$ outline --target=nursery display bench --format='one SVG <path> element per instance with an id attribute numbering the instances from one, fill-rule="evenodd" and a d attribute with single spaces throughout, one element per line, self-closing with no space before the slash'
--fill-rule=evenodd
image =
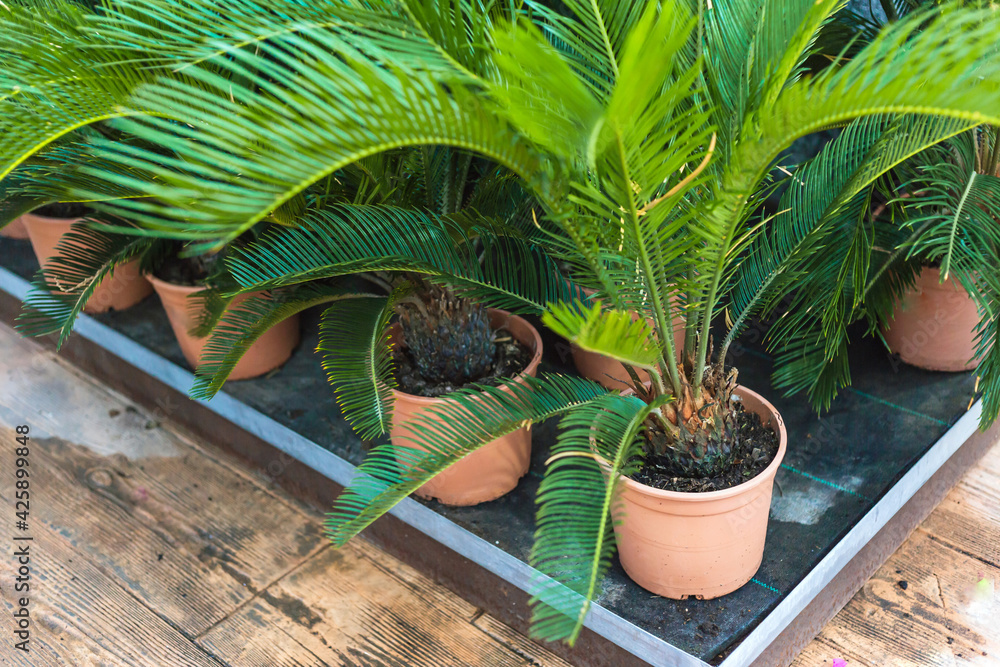
<path id="1" fill-rule="evenodd" d="M 978 432 L 979 405 L 974 399 L 974 379 L 968 374 L 931 373 L 894 361 L 872 340 L 855 343 L 852 389 L 843 391 L 830 410 L 818 417 L 801 397 L 783 398 L 769 384 L 771 360 L 751 343 L 734 347 L 732 361 L 740 368 L 740 381 L 774 402 L 788 428 L 788 451 L 777 478 L 763 562 L 753 581 L 734 593 L 715 600 L 667 600 L 639 588 L 614 564 L 575 648 L 549 644 L 550 649 L 578 665 L 785 665 L 850 598 L 1000 434 L 1000 427 Z M 224 392 L 208 403 L 186 398 L 193 379 L 154 296 L 128 311 L 81 317 L 62 355 L 99 379 L 249 462 L 260 474 L 323 509 L 353 477 L 366 447 L 342 420 L 314 350 L 316 328 L 306 312 L 303 341 L 286 366 L 265 378 L 227 384 Z M 555 422 L 535 425 L 532 469 L 514 492 L 494 502 L 462 509 L 408 498 L 366 532 L 367 537 L 518 630 L 527 631 L 529 592 L 538 573 L 526 563 L 533 535 L 534 499 Z M 37 266 L 27 242 L 0 239 L 0 320 L 13 324 Z M 550 336 L 542 372 L 569 368 L 569 348 Z"/>

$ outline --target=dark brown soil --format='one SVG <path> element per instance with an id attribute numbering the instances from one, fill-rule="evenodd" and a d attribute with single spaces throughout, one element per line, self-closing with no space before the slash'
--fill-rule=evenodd
<path id="1" fill-rule="evenodd" d="M 209 273 L 205 266 L 202 262 L 176 257 L 167 258 L 154 272 L 155 277 L 172 284 L 184 286 L 202 286 Z"/>
<path id="2" fill-rule="evenodd" d="M 394 359 L 396 383 L 400 391 L 419 396 L 438 397 L 475 384 L 496 386 L 501 379 L 514 377 L 525 370 L 534 355 L 531 348 L 519 342 L 507 330 L 499 329 L 497 333 L 493 367 L 487 375 L 461 386 L 444 383 L 433 384 L 426 381 L 419 373 L 411 358 L 407 347 L 397 347 Z"/>
<path id="3" fill-rule="evenodd" d="M 660 455 L 646 455 L 641 467 L 631 478 L 643 484 L 659 489 L 684 492 L 705 492 L 726 489 L 750 480 L 764 470 L 773 460 L 777 454 L 779 442 L 777 434 L 769 428 L 764 427 L 758 415 L 745 410 L 740 403 L 735 403 L 738 429 L 738 441 L 734 447 L 733 465 L 717 476 L 694 478 L 673 476 L 669 471 L 676 469 L 667 457 Z"/>
<path id="4" fill-rule="evenodd" d="M 54 203 L 36 209 L 33 213 L 40 216 L 58 219 L 74 219 L 84 217 L 91 212 L 89 208 L 83 204 L 75 203 Z"/>

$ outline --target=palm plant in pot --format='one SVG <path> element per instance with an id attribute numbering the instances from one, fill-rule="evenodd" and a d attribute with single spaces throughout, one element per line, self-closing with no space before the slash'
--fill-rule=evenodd
<path id="1" fill-rule="evenodd" d="M 900 191 L 904 193 L 896 202 L 902 216 L 900 226 L 909 237 L 902 260 L 920 266 L 913 288 L 901 295 L 884 327 L 884 337 L 891 351 L 898 353 L 903 361 L 933 370 L 960 371 L 978 368 L 978 375 L 988 381 L 981 386 L 987 398 L 987 413 L 997 414 L 994 350 L 997 338 L 997 297 L 1000 293 L 997 271 L 997 245 L 1000 240 L 1000 133 L 995 126 L 981 126 L 965 132 L 916 156 L 902 166 Z"/>
<path id="2" fill-rule="evenodd" d="M 232 283 L 221 260 L 235 243 L 218 253 L 189 257 L 180 242 L 126 233 L 133 229 L 126 221 L 96 214 L 84 223 L 78 223 L 67 231 L 33 282 L 18 320 L 17 330 L 32 336 L 58 334 L 58 347 L 69 337 L 79 313 L 87 311 L 96 299 L 100 303 L 101 289 L 120 299 L 120 292 L 109 278 L 121 279 L 122 272 L 129 272 L 146 285 L 146 294 L 156 289 L 183 355 L 192 368 L 197 368 L 203 356 L 208 328 L 222 313 L 238 309 L 244 297 L 226 299 L 221 292 Z M 299 341 L 298 317 L 291 317 L 257 341 L 231 371 L 231 379 L 245 379 L 259 376 L 281 366 L 289 357 Z M 281 298 L 280 291 L 276 294 L 257 295 L 263 299 Z"/>
<path id="3" fill-rule="evenodd" d="M 899 354 L 902 361 L 933 370 L 961 371 L 975 368 L 984 406 L 980 423 L 986 428 L 1000 412 L 1000 393 L 997 388 L 997 300 L 1000 288 L 995 269 L 1000 213 L 995 128 L 963 125 L 953 137 L 906 160 L 895 169 L 892 177 L 822 230 L 815 239 L 827 252 L 813 256 L 807 274 L 851 276 L 823 287 L 809 277 L 795 286 L 817 306 L 813 314 L 793 313 L 771 332 L 773 342 L 780 347 L 776 383 L 792 391 L 805 389 L 816 406 L 827 406 L 847 379 L 847 328 L 855 322 L 865 321 L 870 334 L 883 336 L 889 350 Z M 850 268 L 860 253 L 871 266 L 854 276 Z"/>
<path id="4" fill-rule="evenodd" d="M 764 6 L 764 2 L 649 2 L 568 3 L 569 17 L 533 4 L 529 15 L 469 4 L 375 3 L 362 9 L 321 6 L 330 20 L 304 28 L 296 4 L 233 17 L 208 1 L 177 7 L 150 2 L 149 16 L 188 35 L 206 35 L 197 60 L 246 77 L 223 85 L 230 101 L 208 109 L 187 84 L 167 81 L 139 89 L 132 105 L 183 120 L 180 126 L 143 115 L 118 126 L 159 149 L 127 152 L 108 144 L 100 156 L 124 166 L 139 163 L 163 181 L 157 206 L 141 222 L 155 229 L 212 244 L 231 239 L 341 168 L 389 148 L 419 145 L 455 146 L 488 156 L 519 176 L 537 200 L 538 241 L 554 257 L 571 265 L 575 282 L 597 290 L 597 300 L 569 299 L 544 305 L 546 323 L 583 349 L 603 354 L 650 376 L 650 383 L 633 382 L 631 393 L 608 390 L 590 381 L 551 375 L 451 394 L 414 423 L 421 447 L 403 453 L 394 445 L 376 447 L 331 512 L 327 528 L 340 545 L 423 484 L 494 439 L 536 421 L 561 415 L 561 429 L 539 491 L 536 542 L 530 560 L 544 574 L 535 597 L 535 634 L 575 641 L 618 539 L 621 561 L 631 576 L 655 593 L 676 596 L 719 596 L 747 582 L 760 563 L 773 476 L 786 446 L 781 418 L 765 400 L 736 382 L 736 370 L 724 368 L 728 345 L 752 315 L 769 309 L 809 255 L 798 242 L 903 159 L 954 134 L 962 123 L 996 122 L 1000 63 L 991 58 L 998 17 L 953 6 L 947 12 L 921 14 L 888 28 L 853 57 L 812 78 L 799 76 L 814 36 L 841 2 L 807 0 Z M 303 284 L 343 272 L 349 257 L 332 229 L 303 218 L 271 244 L 231 262 L 234 277 L 245 289 Z M 814 205 L 792 209 L 784 246 L 754 211 L 768 189 L 767 175 L 781 150 L 799 137 L 833 125 L 847 125 L 842 141 L 820 154 L 812 169 L 836 179 L 802 179 Z M 381 254 L 401 269 L 433 264 L 419 252 L 427 227 L 394 221 Z M 909 128 L 876 145 L 868 142 L 877 124 L 893 121 Z M 223 82 L 193 63 L 187 75 L 222 90 Z M 190 173 L 181 174 L 159 157 L 164 149 L 182 157 Z M 674 349 L 673 316 L 685 319 L 684 350 Z M 713 341 L 712 326 L 724 310 L 731 325 Z M 468 288 L 468 277 L 441 271 L 439 280 Z M 704 515 L 726 516 L 732 517 L 706 532 Z M 482 290 L 485 305 L 504 297 L 503 290 Z M 661 522 L 648 534 L 639 523 L 649 515 Z M 705 567 L 741 556 L 730 570 Z"/>
<path id="5" fill-rule="evenodd" d="M 790 182 L 762 248 L 791 248 L 805 258 L 786 288 L 775 292 L 785 296 L 786 313 L 769 333 L 768 344 L 778 355 L 774 383 L 792 393 L 805 390 L 816 408 L 828 407 L 840 388 L 851 382 L 847 362 L 850 326 L 863 320 L 870 334 L 882 337 L 888 349 L 904 362 L 931 370 L 958 371 L 977 369 L 977 386 L 984 399 L 982 426 L 989 426 L 1000 411 L 995 372 L 997 286 L 994 269 L 996 241 L 998 144 L 996 127 L 965 120 L 941 128 L 942 141 L 922 151 L 894 153 L 902 135 L 924 132 L 919 118 L 902 116 L 876 119 L 866 127 L 859 146 L 892 156 L 893 169 L 848 201 L 837 200 L 818 217 L 823 221 L 804 235 L 788 234 L 797 225 L 795 210 L 817 208 L 804 181 L 837 177 L 820 158 L 804 166 Z M 882 20 L 843 10 L 821 31 L 815 61 L 825 66 L 842 58 L 852 58 L 886 26 L 921 10 L 928 2 L 883 3 Z M 737 277 L 746 276 L 747 263 Z M 962 4 L 982 6 L 975 1 Z"/>
<path id="6" fill-rule="evenodd" d="M 511 173 L 465 152 L 426 145 L 416 149 L 383 153 L 335 172 L 307 192 L 297 225 L 276 229 L 229 259 L 230 268 L 241 283 L 239 294 L 293 283 L 298 298 L 252 304 L 253 317 L 236 312 L 219 319 L 208 345 L 216 354 L 200 370 L 192 396 L 209 399 L 219 390 L 247 346 L 294 311 L 324 304 L 318 349 L 345 416 L 362 438 L 372 438 L 388 433 L 394 444 L 390 456 L 401 465 L 420 465 L 423 428 L 442 429 L 433 416 L 450 394 L 462 390 L 472 398 L 481 385 L 498 386 L 505 377 L 521 383 L 536 375 L 542 352 L 542 340 L 534 327 L 516 313 L 540 313 L 545 303 L 570 294 L 553 260 L 530 242 L 534 229 L 527 214 L 529 200 Z M 501 435 L 417 489 L 416 494 L 452 505 L 471 505 L 495 499 L 511 490 L 528 470 L 531 447 L 530 429 L 526 426 Z M 485 298 L 494 306 L 488 309 L 478 301 Z"/>

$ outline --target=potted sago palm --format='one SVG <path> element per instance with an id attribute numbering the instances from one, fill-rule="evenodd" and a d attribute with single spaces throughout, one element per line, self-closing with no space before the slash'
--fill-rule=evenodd
<path id="1" fill-rule="evenodd" d="M 843 3 L 839 0 L 760 2 L 567 2 L 568 16 L 530 2 L 530 12 L 464 3 L 377 2 L 361 8 L 280 2 L 265 15 L 227 12 L 220 1 L 129 3 L 135 24 L 161 27 L 169 44 L 186 34 L 191 63 L 185 74 L 212 92 L 172 78 L 138 88 L 127 108 L 137 113 L 117 126 L 143 146 L 107 145 L 98 155 L 109 163 L 144 168 L 158 179 L 157 201 L 142 212 L 125 199 L 116 204 L 150 229 L 217 245 L 231 240 L 342 168 L 385 150 L 411 146 L 451 146 L 487 156 L 519 177 L 536 200 L 534 244 L 568 266 L 576 283 L 596 289 L 594 300 L 565 297 L 542 306 L 544 322 L 582 349 L 606 355 L 651 379 L 620 392 L 583 379 L 545 374 L 454 392 L 414 421 L 419 447 L 376 446 L 331 511 L 327 526 L 334 544 L 343 544 L 409 494 L 497 438 L 549 417 L 562 418 L 537 497 L 537 530 L 530 562 L 543 573 L 534 598 L 534 634 L 574 642 L 618 543 L 620 562 L 639 584 L 662 596 L 716 598 L 748 582 L 761 561 L 773 477 L 787 446 L 783 421 L 767 400 L 737 382 L 737 370 L 725 367 L 728 346 L 752 316 L 773 309 L 803 276 L 815 233 L 898 162 L 954 134 L 956 124 L 1000 122 L 1000 63 L 994 55 L 1000 15 L 953 5 L 916 14 L 887 28 L 854 55 L 809 78 L 800 74 L 817 32 Z M 272 242 L 229 262 L 241 289 L 304 286 L 363 265 L 345 239 L 365 239 L 366 262 L 405 271 L 433 265 L 436 280 L 464 290 L 472 284 L 486 307 L 508 303 L 520 276 L 508 261 L 491 272 L 444 269 L 425 253 L 428 227 L 385 214 L 358 236 L 345 221 L 320 226 L 315 217 L 300 218 Z M 845 126 L 842 136 L 799 171 L 789 212 L 769 221 L 757 216 L 775 160 L 795 139 L 830 126 Z M 382 384 L 365 375 L 365 388 L 351 396 L 378 412 Z M 356 364 L 384 358 L 386 342 L 376 336 Z M 685 320 L 683 350 L 675 348 L 674 317 Z M 880 142 L 886 122 L 910 128 Z"/>
<path id="2" fill-rule="evenodd" d="M 442 147 L 423 147 L 386 153 L 338 171 L 307 192 L 297 227 L 278 228 L 229 258 L 230 269 L 241 282 L 240 293 L 292 284 L 299 299 L 288 298 L 281 304 L 258 302 L 252 305 L 253 318 L 236 313 L 220 318 L 208 346 L 216 352 L 212 362 L 202 367 L 192 396 L 210 399 L 226 381 L 232 364 L 247 345 L 297 309 L 324 304 L 318 350 L 345 416 L 362 438 L 391 435 L 391 463 L 420 469 L 425 434 L 454 428 L 437 420 L 437 411 L 456 391 L 473 398 L 482 386 L 500 387 L 506 378 L 522 384 L 537 373 L 543 342 L 534 327 L 516 313 L 541 313 L 545 303 L 571 293 L 550 257 L 533 246 L 527 198 L 512 174 L 470 154 Z M 529 468 L 531 448 L 531 427 L 524 425 L 493 440 L 414 490 L 418 495 L 452 505 L 472 505 L 496 499 L 513 489 Z M 367 290 L 340 277 L 358 274 Z M 485 297 L 495 307 L 487 308 L 478 300 Z"/>
<path id="3" fill-rule="evenodd" d="M 147 294 L 155 288 L 184 357 L 192 368 L 198 367 L 204 354 L 207 329 L 224 311 L 238 309 L 245 296 L 227 300 L 219 292 L 230 283 L 222 259 L 229 247 L 222 252 L 189 257 L 180 242 L 128 234 L 129 225 L 120 219 L 101 222 L 95 219 L 87 225 L 80 224 L 70 230 L 32 283 L 17 324 L 18 331 L 31 336 L 58 334 L 58 347 L 68 338 L 78 315 L 99 299 L 102 290 L 114 290 L 114 280 L 119 280 L 124 272 L 142 279 Z M 231 380 L 247 379 L 268 373 L 285 363 L 299 342 L 298 316 L 287 319 L 256 341 L 230 373 Z M 280 298 L 280 293 L 254 295 L 263 299 Z"/>
<path id="4" fill-rule="evenodd" d="M 960 118 L 948 120 L 904 115 L 873 120 L 864 126 L 848 128 L 859 148 L 879 147 L 894 166 L 886 176 L 824 214 L 822 223 L 794 242 L 805 259 L 795 276 L 796 286 L 787 290 L 786 312 L 768 334 L 769 345 L 777 353 L 775 384 L 791 393 L 805 389 L 816 408 L 826 408 L 848 380 L 848 326 L 864 321 L 870 335 L 881 336 L 894 359 L 933 371 L 975 371 L 983 398 L 982 425 L 986 428 L 1000 412 L 1000 392 L 996 387 L 997 329 L 995 315 L 1000 288 L 995 275 L 998 209 L 997 164 L 1000 158 L 996 126 Z M 883 3 L 884 16 L 873 18 L 844 9 L 820 32 L 814 62 L 823 66 L 853 57 L 878 33 L 881 23 L 891 24 L 920 11 L 920 3 Z M 792 178 L 774 220 L 771 247 L 781 247 L 783 230 L 793 228 L 796 209 L 813 205 L 803 197 L 802 179 L 836 177 L 819 161 Z M 914 150 L 901 138 L 928 132 L 943 139 L 925 150 Z"/>
<path id="5" fill-rule="evenodd" d="M 915 235 L 906 251 L 907 261 L 921 264 L 913 286 L 900 296 L 882 332 L 888 345 L 905 362 L 932 370 L 963 371 L 974 369 L 993 355 L 998 333 L 995 310 L 1000 289 L 996 270 L 1000 237 L 1000 134 L 994 125 L 971 129 L 914 157 L 904 165 L 907 178 L 901 188 L 906 193 L 897 200 L 903 217 L 902 227 Z M 991 378 L 996 361 L 991 359 L 981 368 L 980 377 Z"/>

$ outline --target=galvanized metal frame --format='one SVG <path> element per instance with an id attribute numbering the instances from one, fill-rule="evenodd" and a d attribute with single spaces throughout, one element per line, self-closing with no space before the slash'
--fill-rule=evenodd
<path id="1" fill-rule="evenodd" d="M 762 663 L 756 662 L 809 605 L 817 600 L 858 555 L 975 433 L 982 406 L 978 403 L 940 438 L 924 455 L 738 645 L 728 653 L 721 667 L 743 667 Z M 529 592 L 540 574 L 537 570 L 412 499 L 405 499 L 390 512 L 394 517 L 522 591 Z M 357 470 L 351 463 L 222 391 L 211 401 L 196 401 L 200 406 L 342 486 L 349 484 Z M 594 604 L 584 623 L 593 633 L 655 667 L 709 667 L 704 662 L 600 606 Z M 193 375 L 91 317 L 82 314 L 76 325 L 75 335 L 113 355 L 131 367 L 184 395 L 193 382 Z M 11 272 L 0 267 L 0 291 L 21 302 L 27 295 L 29 283 Z"/>

